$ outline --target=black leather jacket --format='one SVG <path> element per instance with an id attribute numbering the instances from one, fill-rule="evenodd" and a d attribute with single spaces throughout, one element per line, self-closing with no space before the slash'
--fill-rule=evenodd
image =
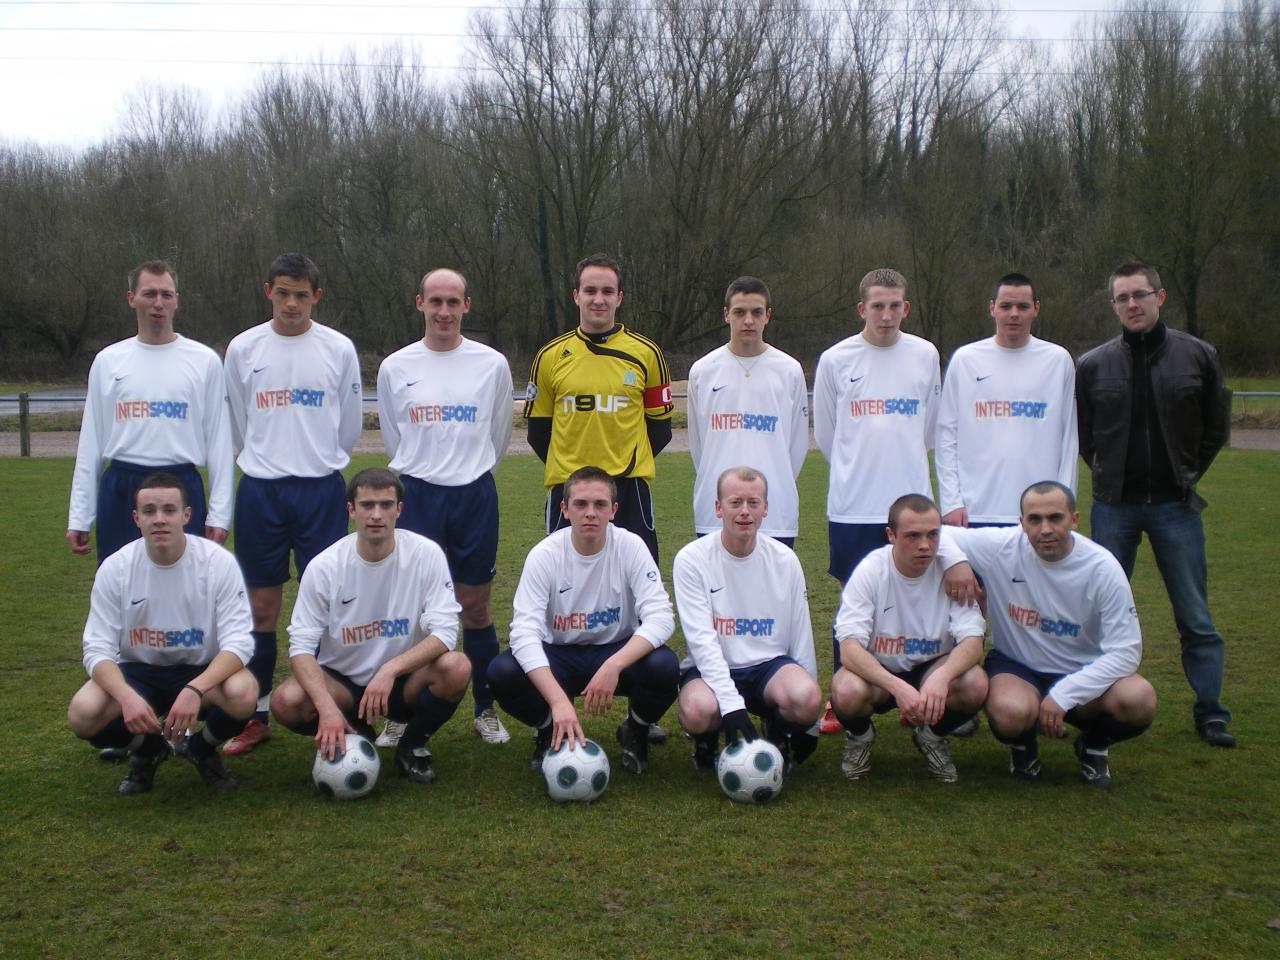
<path id="1" fill-rule="evenodd" d="M 1195 485 L 1229 437 L 1230 397 L 1215 349 L 1205 342 L 1178 330 L 1168 329 L 1164 341 L 1148 355 L 1151 398 L 1168 456 L 1187 501 L 1200 510 L 1205 504 L 1195 490 Z M 1132 416 L 1133 353 L 1123 337 L 1117 337 L 1086 353 L 1078 362 L 1076 389 L 1080 454 L 1092 471 L 1094 498 L 1105 503 L 1120 504 Z"/>

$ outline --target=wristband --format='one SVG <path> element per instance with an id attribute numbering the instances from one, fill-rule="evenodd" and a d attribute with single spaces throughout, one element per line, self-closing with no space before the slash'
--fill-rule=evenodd
<path id="1" fill-rule="evenodd" d="M 202 700 L 203 696 L 203 692 L 189 683 L 184 685 L 183 690 L 190 690 L 196 693 L 198 697 Z"/>

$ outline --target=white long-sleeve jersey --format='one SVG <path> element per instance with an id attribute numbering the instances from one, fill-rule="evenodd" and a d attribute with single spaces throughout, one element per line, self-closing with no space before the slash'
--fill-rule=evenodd
<path id="1" fill-rule="evenodd" d="M 391 469 L 437 485 L 458 486 L 468 484 L 492 470 L 505 452 L 512 428 L 513 408 L 513 383 L 510 367 L 501 353 L 487 346 L 464 338 L 453 351 L 430 351 L 421 340 L 405 347 L 385 358 L 378 371 L 377 390 L 380 428 Z"/>
<path id="2" fill-rule="evenodd" d="M 1064 675 L 1048 693 L 1064 711 L 1096 699 L 1118 680 L 1137 672 L 1142 652 L 1141 629 L 1131 589 L 1121 567 L 1111 553 L 1080 534 L 1072 532 L 1073 550 L 1062 560 L 1050 563 L 1040 559 L 1020 527 L 969 529 L 944 526 L 941 536 L 962 550 L 985 584 L 993 647 L 1037 672 Z"/>
<path id="3" fill-rule="evenodd" d="M 253 653 L 252 618 L 243 576 L 231 553 L 205 538 L 186 535 L 186 547 L 180 560 L 165 567 L 150 560 L 144 540 L 135 540 L 108 557 L 97 571 L 91 594 L 89 613 L 83 635 L 83 664 L 89 676 L 100 662 L 138 662 L 163 665 L 206 665 L 221 651 L 230 651 L 246 665 Z"/>
<path id="4" fill-rule="evenodd" d="M 1033 483 L 1052 479 L 1076 490 L 1078 443 L 1075 398 L 1075 367 L 1069 353 L 1058 345 L 1032 337 L 1025 346 L 1015 349 L 1001 347 L 992 337 L 957 348 L 948 366 L 938 415 L 935 459 L 941 512 L 945 514 L 964 506 L 970 522 L 1017 523 L 1019 495 Z"/>
<path id="5" fill-rule="evenodd" d="M 731 467 L 748 466 L 759 470 L 767 479 L 769 510 L 759 531 L 773 536 L 794 537 L 798 530 L 799 502 L 796 481 L 808 448 L 808 401 L 803 369 L 797 360 L 768 344 L 758 358 L 736 358 L 725 345 L 714 350 L 691 365 L 688 378 L 688 441 L 696 474 L 693 498 L 695 530 L 701 534 L 718 532 L 722 527 L 715 515 L 716 483 L 721 472 Z"/>
<path id="6" fill-rule="evenodd" d="M 295 336 L 280 336 L 266 322 L 242 332 L 228 344 L 225 366 L 233 439 L 240 452 L 237 463 L 246 475 L 259 479 L 323 477 L 346 468 L 362 427 L 362 391 L 359 364 L 354 344 L 346 335 L 314 322 L 306 332 Z"/>
<path id="7" fill-rule="evenodd" d="M 96 517 L 98 486 L 104 459 L 119 459 L 146 467 L 190 463 L 208 468 L 209 488 L 207 526 L 230 529 L 234 470 L 222 366 L 216 352 L 179 334 L 173 342 L 153 346 L 132 338 L 105 347 L 94 359 L 90 371 L 70 497 L 68 529 L 88 531 Z"/>
<path id="8" fill-rule="evenodd" d="M 949 654 L 959 642 L 970 637 L 983 638 L 986 625 L 978 608 L 952 602 L 942 588 L 943 567 L 936 560 L 918 577 L 905 577 L 893 563 L 892 546 L 888 545 L 871 552 L 858 565 L 843 589 L 836 619 L 836 634 L 841 640 L 851 637 L 876 657 L 882 666 L 893 673 L 905 673 L 918 665 Z"/>
<path id="9" fill-rule="evenodd" d="M 715 695 L 722 715 L 744 708 L 744 702 L 731 678 L 729 670 L 757 665 L 784 654 L 791 657 L 816 678 L 816 661 L 804 573 L 795 552 L 767 536 L 759 536 L 752 554 L 740 559 L 727 551 L 717 533 L 690 542 L 677 553 L 673 567 L 673 589 L 688 653 L 681 670 L 695 666 Z"/>
<path id="10" fill-rule="evenodd" d="M 909 492 L 932 496 L 927 453 L 933 445 L 940 386 L 939 356 L 935 347 L 926 340 L 906 333 L 891 347 L 873 346 L 858 333 L 830 347 L 819 359 L 815 381 L 813 409 L 815 442 L 830 464 L 827 516 L 830 521 L 845 523 L 884 523 L 893 500 Z"/>
<path id="11" fill-rule="evenodd" d="M 656 649 L 667 642 L 674 630 L 674 613 L 657 567 L 643 541 L 630 531 L 608 524 L 604 549 L 592 556 L 583 556 L 573 547 L 570 527 L 563 528 L 547 536 L 529 551 L 514 598 L 514 614 L 510 632 L 510 650 L 526 673 L 549 664 L 542 645 L 600 645 L 627 639 L 638 632 Z"/>
<path id="12" fill-rule="evenodd" d="M 455 596 L 444 553 L 434 542 L 408 530 L 395 530 L 395 550 L 380 562 L 362 560 L 356 549 L 357 534 L 351 534 L 322 551 L 308 566 L 299 588 L 289 627 L 289 656 L 312 654 L 320 665 L 344 675 L 357 685 L 367 685 L 381 665 L 433 635 L 450 650 L 455 649 L 460 608 Z"/>

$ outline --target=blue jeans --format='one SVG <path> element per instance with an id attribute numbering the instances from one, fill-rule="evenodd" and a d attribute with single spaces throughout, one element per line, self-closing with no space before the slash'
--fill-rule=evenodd
<path id="1" fill-rule="evenodd" d="M 1141 536 L 1146 532 L 1172 606 L 1175 622 L 1181 641 L 1183 670 L 1197 698 L 1192 712 L 1197 727 L 1213 720 L 1229 721 L 1230 713 L 1219 701 L 1224 669 L 1224 640 L 1214 627 L 1207 601 L 1207 577 L 1203 528 L 1200 513 L 1185 502 L 1110 505 L 1093 500 L 1091 516 L 1091 537 L 1117 557 L 1127 577 L 1131 577 Z"/>

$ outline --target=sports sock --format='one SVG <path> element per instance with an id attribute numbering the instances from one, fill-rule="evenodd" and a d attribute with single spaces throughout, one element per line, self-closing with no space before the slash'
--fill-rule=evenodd
<path id="1" fill-rule="evenodd" d="M 140 757 L 153 757 L 166 747 L 164 738 L 158 734 L 146 734 L 138 744 L 133 748 L 133 752 Z"/>
<path id="2" fill-rule="evenodd" d="M 1138 726 L 1125 723 L 1108 714 L 1104 714 L 1082 729 L 1082 738 L 1086 749 L 1105 751 L 1110 745 L 1139 736 L 1149 728 L 1150 724 Z"/>
<path id="3" fill-rule="evenodd" d="M 493 696 L 489 685 L 488 672 L 489 665 L 499 653 L 499 644 L 495 626 L 491 623 L 482 628 L 464 628 L 462 633 L 463 649 L 472 666 L 472 688 L 475 714 L 478 716 L 482 711 L 493 706 Z"/>
<path id="4" fill-rule="evenodd" d="M 202 757 L 212 753 L 219 745 L 235 736 L 243 730 L 246 722 L 232 717 L 219 707 L 215 706 L 209 708 L 206 714 L 206 722 L 198 735 L 192 736 L 188 742 L 188 752 L 197 757 Z"/>
<path id="5" fill-rule="evenodd" d="M 251 631 L 254 642 L 254 651 L 247 666 L 257 681 L 260 695 L 254 717 L 261 722 L 269 722 L 269 701 L 277 659 L 277 631 Z"/>
<path id="6" fill-rule="evenodd" d="M 845 729 L 847 731 L 855 736 L 861 736 L 865 735 L 871 726 L 872 719 L 871 715 L 859 717 L 850 717 L 837 712 L 836 714 L 837 718 Z"/>
<path id="7" fill-rule="evenodd" d="M 433 694 L 429 689 L 424 687 L 413 700 L 413 714 L 407 725 L 401 739 L 401 748 L 410 749 L 419 747 L 452 716 L 458 705 L 458 701 L 448 701 Z"/>
<path id="8" fill-rule="evenodd" d="M 1025 748 L 1030 747 L 1034 748 L 1036 743 L 1036 729 L 1034 725 L 1013 737 L 1002 736 L 993 725 L 990 725 L 993 736 L 999 741 L 1013 747 L 1018 747 Z"/>
<path id="9" fill-rule="evenodd" d="M 939 736 L 946 736 L 977 714 L 973 712 L 964 712 L 946 708 L 943 715 L 938 722 L 931 725 L 932 732 Z"/>

